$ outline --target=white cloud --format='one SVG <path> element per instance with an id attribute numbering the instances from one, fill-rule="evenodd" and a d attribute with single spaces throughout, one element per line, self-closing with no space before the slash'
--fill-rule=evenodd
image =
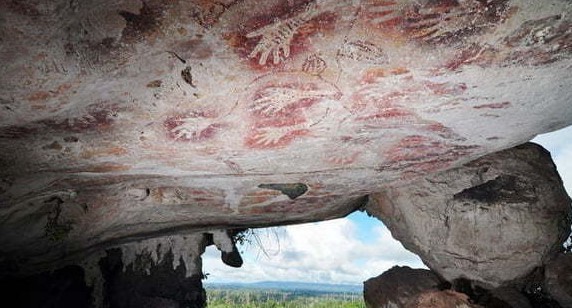
<path id="1" fill-rule="evenodd" d="M 284 227 L 278 231 L 279 245 L 273 234 L 265 235 L 263 230 L 260 237 L 263 244 L 269 252 L 267 256 L 254 247 L 250 247 L 243 255 L 245 262 L 241 269 L 225 268 L 220 259 L 220 255 L 210 249 L 204 256 L 203 270 L 210 273 L 209 281 L 239 281 L 248 282 L 268 280 L 334 283 L 360 283 L 371 277 L 377 276 L 394 265 L 408 265 L 414 267 L 423 267 L 421 261 L 414 255 L 405 250 L 400 243 L 394 240 L 387 229 L 380 223 L 379 227 L 374 228 L 371 236 L 376 240 L 367 244 L 356 239 L 357 227 L 354 222 L 348 219 L 340 219 L 322 222 Z"/>
<path id="2" fill-rule="evenodd" d="M 547 134 L 541 135 L 532 140 L 541 145 L 551 152 L 554 161 L 556 165 L 568 194 L 572 194 L 572 126 L 570 126 L 561 130 Z"/>
<path id="3" fill-rule="evenodd" d="M 568 193 L 568 194 L 572 194 L 572 144 L 569 145 L 560 150 L 558 154 L 554 159 L 557 166 L 559 172 L 564 182 L 564 185 Z M 570 142 L 572 142 L 572 135 L 570 139 Z"/>

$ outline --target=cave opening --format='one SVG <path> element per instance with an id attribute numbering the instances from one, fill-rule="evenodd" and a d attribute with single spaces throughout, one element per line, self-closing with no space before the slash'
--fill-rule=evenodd
<path id="1" fill-rule="evenodd" d="M 361 211 L 355 211 L 346 217 L 318 222 L 277 227 L 254 229 L 247 231 L 245 237 L 238 246 L 244 260 L 241 268 L 226 267 L 220 260 L 220 253 L 215 246 L 208 246 L 203 256 L 203 270 L 206 277 L 203 281 L 209 305 L 216 305 L 224 302 L 239 305 L 256 299 L 260 305 L 274 300 L 284 305 L 307 305 L 311 301 L 323 301 L 325 305 L 328 300 L 340 304 L 345 303 L 363 306 L 363 282 L 395 266 L 408 266 L 414 268 L 426 268 L 418 256 L 408 251 L 392 237 L 390 232 L 380 220 Z"/>

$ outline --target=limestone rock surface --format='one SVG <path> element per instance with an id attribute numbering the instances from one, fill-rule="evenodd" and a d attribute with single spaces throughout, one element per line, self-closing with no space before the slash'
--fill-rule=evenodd
<path id="1" fill-rule="evenodd" d="M 194 307 L 199 308 L 206 307 L 206 293 L 202 285 L 202 274 L 199 261 L 199 272 L 192 275 L 187 275 L 188 267 L 197 266 L 196 264 L 190 264 L 182 262 L 174 269 L 172 264 L 175 260 L 171 251 L 163 256 L 162 260 L 156 263 L 146 254 L 138 255 L 132 264 L 124 264 L 122 260 L 122 253 L 118 248 L 107 251 L 106 256 L 98 262 L 101 271 L 103 287 L 102 294 L 91 294 L 94 298 L 103 300 L 103 305 L 93 305 L 97 307 L 132 308 L 141 307 L 155 308 L 182 307 Z"/>
<path id="2" fill-rule="evenodd" d="M 72 0 L 34 1 L 4 0 L 0 4 L 0 262 L 8 260 L 21 268 L 43 270 L 57 267 L 111 247 L 148 238 L 220 229 L 271 226 L 339 218 L 363 206 L 367 195 L 384 187 L 400 185 L 426 175 L 456 167 L 484 155 L 520 144 L 541 133 L 572 125 L 572 2 L 568 0 L 406 0 L 388 1 L 366 0 Z"/>
<path id="3" fill-rule="evenodd" d="M 172 247 L 189 247 L 185 237 L 204 239 L 208 233 L 228 264 L 238 266 L 243 262 L 220 231 L 318 221 L 342 217 L 366 205 L 370 194 L 385 190 L 374 198 L 378 204 L 388 195 L 401 206 L 393 218 L 384 217 L 407 247 L 422 255 L 426 262 L 447 279 L 462 276 L 495 285 L 518 276 L 544 261 L 559 238 L 565 212 L 557 196 L 560 188 L 553 178 L 543 178 L 550 168 L 527 173 L 534 181 L 477 166 L 444 185 L 430 175 L 460 166 L 482 156 L 526 142 L 538 134 L 572 125 L 572 2 L 568 0 L 286 0 L 62 0 L 44 1 L 0 0 L 0 269 L 0 274 L 30 274 L 73 264 L 115 247 L 140 252 L 141 243 L 156 244 L 163 238 Z M 185 256 L 183 248 L 172 250 L 176 264 L 182 256 L 187 273 L 198 274 L 201 243 Z M 154 296 L 138 300 L 169 305 Z M 411 181 L 420 186 L 401 191 Z"/>
<path id="4" fill-rule="evenodd" d="M 409 250 L 419 255 L 426 265 L 445 279 L 451 282 L 460 278 L 467 279 L 488 288 L 498 287 L 529 274 L 534 268 L 543 266 L 545 262 L 556 254 L 570 231 L 571 201 L 564 189 L 560 178 L 548 152 L 536 144 L 529 143 L 517 147 L 485 156 L 462 167 L 420 179 L 408 185 L 392 188 L 371 196 L 367 211 L 383 220 L 394 236 Z"/>

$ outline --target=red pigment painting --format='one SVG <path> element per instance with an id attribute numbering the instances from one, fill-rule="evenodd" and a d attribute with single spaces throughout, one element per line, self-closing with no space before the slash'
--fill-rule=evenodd
<path id="1" fill-rule="evenodd" d="M 368 41 L 360 40 L 354 40 L 352 41 L 346 41 L 338 51 L 336 56 L 339 58 L 343 58 L 360 62 L 362 62 L 374 65 L 382 65 L 388 63 L 388 57 L 382 48 Z"/>
<path id="2" fill-rule="evenodd" d="M 251 102 L 248 107 L 249 112 L 258 117 L 279 117 L 299 113 L 303 109 L 310 108 L 324 98 L 337 99 L 341 96 L 340 92 L 331 85 L 322 80 L 317 80 L 305 82 L 300 78 L 297 80 L 278 80 L 277 83 L 268 83 L 255 90 L 251 97 Z"/>
<path id="3" fill-rule="evenodd" d="M 463 94 L 468 88 L 466 84 L 461 83 L 438 82 L 427 80 L 418 80 L 411 75 L 400 70 L 394 74 L 379 74 L 374 78 L 371 72 L 366 72 L 364 77 L 367 81 L 351 96 L 352 103 L 350 109 L 354 116 L 354 121 L 359 124 L 360 129 L 373 130 L 399 128 L 407 127 L 418 130 L 424 134 L 437 135 L 441 137 L 454 139 L 458 137 L 439 123 L 421 118 L 412 107 L 412 102 L 421 101 L 425 99 L 441 98 L 449 96 L 453 97 Z M 401 89 L 395 90 L 390 85 L 396 83 L 401 84 Z"/>
<path id="4" fill-rule="evenodd" d="M 321 32 L 331 32 L 337 18 L 335 13 L 319 6 L 313 2 L 298 4 L 291 6 L 285 1 L 276 7 L 271 14 L 255 16 L 245 23 L 243 31 L 232 33 L 224 35 L 232 48 L 255 69 L 261 69 L 274 66 L 279 66 L 288 59 L 308 49 L 309 37 Z"/>
<path id="5" fill-rule="evenodd" d="M 315 75 L 319 76 L 322 72 L 326 70 L 327 66 L 327 64 L 324 59 L 323 59 L 317 54 L 312 54 L 307 57 L 302 66 L 302 71 L 306 73 L 311 75 Z"/>
<path id="6" fill-rule="evenodd" d="M 246 137 L 245 144 L 252 148 L 273 148 L 286 146 L 296 138 L 308 135 L 312 122 L 307 116 L 306 111 L 310 109 L 324 109 L 325 114 L 327 108 L 321 105 L 324 100 L 340 100 L 341 92 L 332 84 L 325 81 L 319 77 L 306 74 L 294 73 L 280 73 L 264 76 L 255 80 L 247 90 L 247 94 L 241 101 L 240 105 L 245 106 L 251 125 L 251 130 Z"/>
<path id="7" fill-rule="evenodd" d="M 420 1 L 413 0 L 393 1 L 363 1 L 361 17 L 370 27 L 381 30 L 388 36 L 401 37 L 404 33 L 407 38 L 423 42 L 440 43 L 450 43 L 459 42 L 465 37 L 478 33 L 490 28 L 494 27 L 509 17 L 511 11 L 508 6 L 508 0 L 468 0 L 464 1 L 454 0 Z"/>
<path id="8" fill-rule="evenodd" d="M 232 6 L 241 0 L 221 0 L 217 1 L 207 0 L 199 0 L 197 1 L 193 1 L 193 5 L 191 11 L 191 16 L 198 24 L 207 29 L 211 28 L 214 25 L 218 22 L 220 17 Z"/>
<path id="9" fill-rule="evenodd" d="M 340 195 L 323 195 L 319 197 L 307 197 L 299 199 L 279 202 L 274 202 L 268 205 L 248 207 L 243 210 L 247 213 L 254 214 L 283 213 L 299 213 L 318 212 L 328 204 L 340 200 Z M 316 201 L 320 199 L 320 203 Z"/>
<path id="10" fill-rule="evenodd" d="M 184 114 L 178 114 L 167 117 L 163 123 L 168 138 L 176 141 L 189 142 L 200 142 L 214 138 L 218 131 L 222 128 L 225 124 L 214 122 L 218 115 L 211 111 L 192 111 Z"/>
<path id="11" fill-rule="evenodd" d="M 340 166 L 348 165 L 355 163 L 359 159 L 363 152 L 361 149 L 365 146 L 371 143 L 370 139 L 366 137 L 356 137 L 345 135 L 333 140 L 333 145 L 328 148 L 326 148 L 325 153 L 326 154 L 325 161 L 333 165 Z"/>
<path id="12" fill-rule="evenodd" d="M 63 130 L 73 132 L 81 132 L 102 130 L 111 127 L 120 109 L 116 104 L 99 103 L 87 107 L 88 111 L 83 115 L 78 117 L 72 116 L 68 118 L 59 120 L 46 120 L 39 122 L 42 124 L 52 129 Z"/>
<path id="13" fill-rule="evenodd" d="M 499 51 L 491 46 L 474 43 L 456 52 L 455 56 L 449 60 L 445 62 L 444 68 L 451 71 L 455 71 L 459 70 L 462 66 L 469 65 L 477 65 L 481 67 L 486 67 L 490 66 L 495 62 L 498 55 Z"/>
<path id="14" fill-rule="evenodd" d="M 405 127 L 411 135 L 403 137 L 400 141 L 384 154 L 386 165 L 382 166 L 379 170 L 397 170 L 401 168 L 413 172 L 426 172 L 442 168 L 461 157 L 468 154 L 469 146 L 461 146 L 457 144 L 465 140 L 449 128 L 436 121 L 425 119 L 415 111 L 416 102 L 427 100 L 441 99 L 449 96 L 457 101 L 459 96 L 466 92 L 469 87 L 464 83 L 457 83 L 438 81 L 431 79 L 420 78 L 410 73 L 405 69 L 396 70 L 368 71 L 364 73 L 362 85 L 350 96 L 351 100 L 350 110 L 353 114 L 352 121 L 355 126 L 355 131 L 361 134 L 382 134 L 390 130 L 395 130 L 392 134 L 397 137 Z M 400 89 L 392 88 L 392 84 L 400 84 Z"/>
<path id="15" fill-rule="evenodd" d="M 0 128 L 0 139 L 21 139 L 26 138 L 30 136 L 32 136 L 37 133 L 38 129 L 32 127 L 24 126 L 5 126 Z"/>
<path id="16" fill-rule="evenodd" d="M 503 39 L 500 47 L 495 47 L 488 45 L 473 44 L 460 50 L 453 58 L 446 62 L 445 68 L 449 70 L 458 70 L 466 65 L 477 65 L 483 67 L 495 65 L 501 66 L 514 65 L 532 65 L 536 66 L 549 64 L 559 60 L 569 58 L 572 53 L 572 24 L 568 21 L 563 19 L 562 15 L 555 15 L 536 20 L 526 21 L 512 33 Z"/>
<path id="17" fill-rule="evenodd" d="M 419 175 L 449 167 L 454 162 L 472 153 L 476 146 L 465 146 L 448 143 L 431 137 L 416 135 L 411 135 L 403 138 L 389 150 L 384 154 L 387 160 L 385 164 L 378 169 L 381 171 L 390 170 L 403 172 L 404 179 L 412 176 Z"/>
<path id="18" fill-rule="evenodd" d="M 164 205 L 178 205 L 195 204 L 195 205 L 207 202 L 213 202 L 213 200 L 221 201 L 222 195 L 222 191 L 216 190 L 210 190 L 188 187 L 156 187 L 151 189 L 150 190 L 150 197 L 152 202 Z M 214 202 L 218 204 L 223 204 L 218 202 Z"/>
<path id="19" fill-rule="evenodd" d="M 253 130 L 245 137 L 245 145 L 254 149 L 266 149 L 281 148 L 287 146 L 296 138 L 308 135 L 309 130 L 305 129 L 298 129 L 290 127 L 270 127 L 268 128 L 262 128 Z"/>
<path id="20" fill-rule="evenodd" d="M 507 108 L 511 106 L 511 103 L 507 101 L 503 102 L 495 103 L 484 104 L 475 106 L 472 107 L 475 109 L 503 109 Z"/>
<path id="21" fill-rule="evenodd" d="M 568 20 L 564 20 L 563 15 L 555 15 L 544 18 L 525 22 L 513 33 L 504 39 L 504 43 L 511 52 L 502 62 L 513 64 L 543 65 L 555 62 L 564 58 L 569 58 L 572 53 L 572 23 Z"/>

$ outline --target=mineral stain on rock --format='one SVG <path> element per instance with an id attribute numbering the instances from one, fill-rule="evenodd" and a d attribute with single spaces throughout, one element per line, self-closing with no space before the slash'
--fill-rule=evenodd
<path id="1" fill-rule="evenodd" d="M 279 191 L 285 195 L 286 195 L 292 200 L 293 200 L 300 196 L 304 194 L 308 191 L 308 186 L 302 183 L 273 183 L 269 184 L 261 184 L 257 187 L 264 189 L 268 189 L 275 190 Z"/>
<path id="2" fill-rule="evenodd" d="M 69 220 L 65 220 L 61 219 L 62 204 L 65 202 L 59 197 L 52 197 L 44 202 L 44 203 L 53 207 L 47 218 L 47 222 L 44 229 L 45 235 L 49 240 L 54 242 L 63 240 L 66 238 L 73 228 L 73 223 Z"/>
<path id="3" fill-rule="evenodd" d="M 118 13 L 126 20 L 126 27 L 123 29 L 122 34 L 123 40 L 127 42 L 134 42 L 143 38 L 150 33 L 156 30 L 160 24 L 159 19 L 162 15 L 161 11 L 161 7 L 155 7 L 146 2 L 143 2 L 143 6 L 140 10 L 139 14 L 135 14 L 131 12 L 122 10 Z"/>
<path id="4" fill-rule="evenodd" d="M 503 202 L 510 203 L 533 202 L 537 202 L 537 199 L 534 194 L 534 186 L 519 180 L 517 177 L 509 175 L 500 175 L 494 179 L 473 187 L 464 190 L 454 195 L 454 199 L 466 199 L 479 201 L 489 203 Z"/>
<path id="5" fill-rule="evenodd" d="M 190 66 L 188 66 L 186 67 L 181 72 L 181 76 L 184 81 L 188 84 L 194 88 L 196 88 L 196 86 L 193 82 L 193 79 L 191 70 L 192 70 Z"/>

